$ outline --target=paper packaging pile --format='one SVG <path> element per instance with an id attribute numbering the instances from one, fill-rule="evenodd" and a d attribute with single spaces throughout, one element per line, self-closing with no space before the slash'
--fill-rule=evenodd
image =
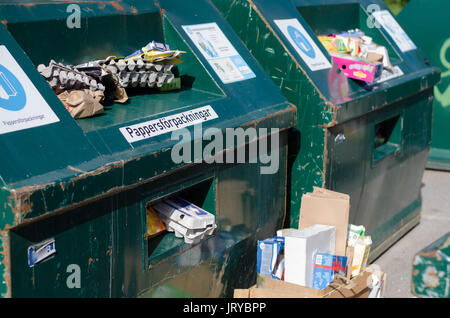
<path id="1" fill-rule="evenodd" d="M 386 276 L 383 272 L 366 267 L 371 243 L 370 236 L 365 236 L 365 228 L 361 226 L 349 225 L 350 197 L 344 194 L 320 188 L 314 187 L 314 192 L 303 195 L 302 200 L 299 224 L 299 229 L 282 229 L 277 231 L 277 236 L 258 242 L 257 265 L 258 280 L 257 285 L 245 290 L 235 289 L 235 297 L 243 298 L 266 297 L 381 297 L 384 289 Z"/>
<path id="2" fill-rule="evenodd" d="M 111 56 L 103 60 L 92 61 L 78 65 L 67 65 L 51 60 L 48 66 L 41 64 L 37 67 L 38 70 L 58 96 L 74 119 L 91 117 L 104 112 L 103 102 L 109 100 L 120 103 L 124 103 L 129 99 L 125 89 L 135 87 L 155 87 L 161 91 L 168 91 L 182 88 L 180 78 L 176 78 L 172 72 L 173 66 L 182 63 L 180 59 L 181 55 L 186 52 L 170 49 L 169 45 L 152 41 L 141 49 L 123 58 Z"/>
<path id="3" fill-rule="evenodd" d="M 165 225 L 169 232 L 174 232 L 176 237 L 184 238 L 186 244 L 196 244 L 198 243 L 207 236 L 212 235 L 217 226 L 215 223 L 215 216 L 208 212 L 189 202 L 177 197 L 172 197 L 172 198 L 164 200 L 152 206 L 153 209 L 157 212 L 158 216 Z"/>
<path id="4" fill-rule="evenodd" d="M 367 36 L 359 29 L 333 34 L 318 36 L 318 38 L 330 54 L 335 62 L 338 64 L 341 70 L 347 77 L 371 83 L 381 77 L 383 68 L 391 70 L 392 68 L 387 50 L 384 46 L 378 45 L 372 42 L 372 38 Z"/>

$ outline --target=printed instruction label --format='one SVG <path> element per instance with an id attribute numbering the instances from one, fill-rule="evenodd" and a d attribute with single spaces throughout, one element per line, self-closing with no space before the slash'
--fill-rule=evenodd
<path id="1" fill-rule="evenodd" d="M 45 100 L 8 50 L 5 45 L 0 45 L 0 134 L 3 134 L 58 122 L 59 118 L 55 114 Z"/>
<path id="2" fill-rule="evenodd" d="M 410 38 L 394 18 L 389 11 L 385 10 L 380 10 L 382 11 L 378 11 L 371 13 L 375 18 L 394 40 L 402 52 L 407 52 L 405 51 L 413 50 L 417 48 Z"/>
<path id="3" fill-rule="evenodd" d="M 201 123 L 218 118 L 218 116 L 211 106 L 205 106 L 180 113 L 133 125 L 119 128 L 120 131 L 125 138 L 130 144 L 136 142 L 174 131 L 183 128 Z"/>
<path id="4" fill-rule="evenodd" d="M 279 20 L 274 20 L 275 23 L 297 52 L 312 71 L 314 71 L 331 68 L 331 64 L 310 36 L 297 19 L 283 19 Z"/>
<path id="5" fill-rule="evenodd" d="M 183 28 L 188 35 L 202 54 L 208 61 L 211 66 L 224 84 L 255 78 L 256 76 L 244 60 L 223 33 L 216 23 L 207 23 L 203 24 L 183 26 Z"/>

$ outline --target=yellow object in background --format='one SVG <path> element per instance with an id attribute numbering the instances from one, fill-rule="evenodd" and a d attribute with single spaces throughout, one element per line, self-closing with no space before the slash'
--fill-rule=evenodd
<path id="1" fill-rule="evenodd" d="M 155 62 L 166 61 L 170 62 L 175 65 L 181 63 L 181 60 L 179 59 L 185 51 L 177 51 L 179 50 L 171 51 L 149 50 L 151 51 L 146 51 L 142 53 L 124 58 L 125 61 L 143 59 L 144 61 L 148 61 L 152 63 Z"/>
<path id="2" fill-rule="evenodd" d="M 156 235 L 166 230 L 166 228 L 164 224 L 159 218 L 156 211 L 151 207 L 147 205 L 147 230 L 146 235 L 148 238 Z"/>
<path id="3" fill-rule="evenodd" d="M 318 38 L 319 40 L 326 49 L 329 52 L 333 52 L 337 53 L 333 45 L 333 41 L 334 39 L 333 37 L 325 36 L 318 36 Z"/>

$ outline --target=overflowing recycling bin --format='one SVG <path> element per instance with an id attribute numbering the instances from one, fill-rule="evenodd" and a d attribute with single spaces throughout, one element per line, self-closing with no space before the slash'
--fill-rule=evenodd
<path id="1" fill-rule="evenodd" d="M 442 170 L 450 170 L 450 139 L 447 132 L 447 126 L 450 119 L 450 52 L 450 37 L 448 23 L 448 13 L 450 9 L 450 2 L 445 0 L 417 0 L 408 2 L 405 6 L 398 14 L 396 18 L 412 38 L 417 45 L 424 53 L 432 64 L 440 68 L 442 72 L 441 77 L 441 82 L 434 87 L 435 100 L 434 101 L 433 119 L 432 138 L 432 146 L 427 167 Z M 421 24 L 416 22 L 421 20 Z"/>
<path id="2" fill-rule="evenodd" d="M 0 75 L 1 79 L 0 118 L 0 209 L 1 213 L 0 250 L 0 294 L 4 297 L 206 297 L 231 296 L 235 286 L 245 286 L 256 279 L 256 241 L 273 234 L 284 223 L 286 200 L 287 130 L 296 124 L 296 107 L 287 101 L 218 12 L 208 1 L 143 1 L 78 2 L 74 6 L 55 1 L 0 4 Z M 239 139 L 233 132 L 253 128 L 258 134 Z M 211 140 L 232 142 L 224 147 L 211 147 Z M 239 154 L 241 149 L 248 150 L 242 158 Z M 219 161 L 225 157 L 238 160 Z M 266 150 L 260 161 L 261 148 Z M 247 149 L 260 149 L 258 154 Z M 172 133 L 181 132 L 174 139 Z"/>
<path id="3" fill-rule="evenodd" d="M 421 205 L 420 190 L 423 173 L 430 149 L 432 119 L 433 87 L 439 81 L 440 71 L 432 66 L 392 16 L 383 1 L 349 0 L 328 1 L 310 0 L 289 0 L 285 1 L 265 0 L 211 0 L 290 102 L 298 107 L 297 126 L 290 131 L 289 148 L 290 205 L 288 226 L 298 228 L 301 197 L 315 186 L 326 188 L 351 195 L 350 223 L 364 225 L 373 242 L 370 258 L 373 260 L 410 229 L 419 222 Z"/>

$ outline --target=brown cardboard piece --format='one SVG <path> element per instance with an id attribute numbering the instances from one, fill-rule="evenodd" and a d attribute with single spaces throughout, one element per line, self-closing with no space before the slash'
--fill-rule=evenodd
<path id="1" fill-rule="evenodd" d="M 369 286 L 371 273 L 366 271 L 348 281 L 344 278 L 337 278 L 326 288 L 321 290 L 290 283 L 258 275 L 257 284 L 248 289 L 236 289 L 234 292 L 234 298 L 367 298 L 370 292 Z"/>
<path id="2" fill-rule="evenodd" d="M 234 292 L 234 298 L 250 298 L 250 289 L 235 289 Z M 255 287 L 250 287 L 253 288 Z"/>
<path id="3" fill-rule="evenodd" d="M 82 90 L 74 90 L 64 91 L 57 95 L 61 101 L 74 119 L 85 118 L 94 116 L 103 113 L 104 109 L 101 103 L 104 99 L 104 95 L 102 91 L 92 91 L 88 89 Z"/>
<path id="4" fill-rule="evenodd" d="M 342 256 L 346 255 L 347 239 L 348 226 L 349 222 L 350 198 L 349 195 L 332 191 L 325 189 L 314 187 L 313 193 L 305 193 L 302 197 L 302 199 L 299 222 L 299 228 L 300 230 L 316 224 L 321 224 L 335 226 L 336 228 L 336 245 L 335 254 Z"/>

